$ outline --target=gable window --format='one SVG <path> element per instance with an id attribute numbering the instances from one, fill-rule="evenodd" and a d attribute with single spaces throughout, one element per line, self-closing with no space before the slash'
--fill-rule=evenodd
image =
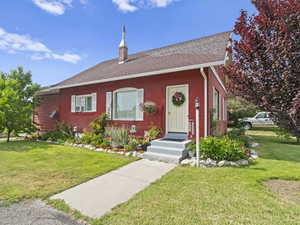
<path id="1" fill-rule="evenodd" d="M 215 120 L 219 120 L 220 118 L 220 95 L 218 90 L 214 88 L 213 95 L 213 119 Z"/>
<path id="2" fill-rule="evenodd" d="M 143 113 L 140 108 L 140 104 L 142 104 L 144 100 L 144 90 L 142 89 L 130 88 L 123 88 L 117 90 L 113 92 L 113 96 L 112 102 L 109 102 L 108 98 L 109 94 L 107 96 L 107 104 L 111 104 L 113 106 L 111 107 L 107 106 L 108 111 L 112 108 L 113 115 L 113 119 L 116 120 L 132 120 L 136 121 L 143 120 Z"/>
<path id="3" fill-rule="evenodd" d="M 96 93 L 92 93 L 94 94 L 82 95 L 73 95 L 72 98 L 71 111 L 74 112 L 96 112 Z"/>

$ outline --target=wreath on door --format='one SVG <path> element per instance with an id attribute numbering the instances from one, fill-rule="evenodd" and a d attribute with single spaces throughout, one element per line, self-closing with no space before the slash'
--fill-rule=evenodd
<path id="1" fill-rule="evenodd" d="M 179 106 L 183 104 L 184 103 L 186 99 L 184 94 L 181 92 L 176 92 L 172 97 L 172 101 L 175 106 Z"/>

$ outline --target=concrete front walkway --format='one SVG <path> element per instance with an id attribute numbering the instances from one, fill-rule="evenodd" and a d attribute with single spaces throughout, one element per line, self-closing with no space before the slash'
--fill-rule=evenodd
<path id="1" fill-rule="evenodd" d="M 164 175 L 171 170 L 177 165 L 143 159 L 142 160 L 136 161 L 118 169 L 84 183 L 51 197 L 51 199 L 62 199 L 72 208 L 80 211 L 84 215 L 95 218 L 99 218 L 116 206 L 129 200 L 136 194 Z"/>

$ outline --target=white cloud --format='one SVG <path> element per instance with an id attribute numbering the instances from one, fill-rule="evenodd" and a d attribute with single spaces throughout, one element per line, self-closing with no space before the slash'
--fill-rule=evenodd
<path id="1" fill-rule="evenodd" d="M 9 33 L 0 27 L 0 50 L 3 50 L 10 54 L 15 54 L 18 52 L 28 52 L 32 53 L 32 54 L 31 58 L 35 60 L 49 59 L 60 60 L 71 63 L 76 63 L 81 60 L 81 56 L 80 56 L 76 54 L 67 53 L 61 54 L 61 55 L 54 52 L 41 42 L 34 40 L 28 35 L 22 35 L 13 33 Z"/>
<path id="2" fill-rule="evenodd" d="M 89 0 L 80 0 L 80 3 L 84 5 L 88 3 Z"/>
<path id="3" fill-rule="evenodd" d="M 151 2 L 154 6 L 159 7 L 165 7 L 169 5 L 170 4 L 176 0 L 151 0 Z"/>
<path id="4" fill-rule="evenodd" d="M 49 13 L 56 15 L 61 15 L 65 13 L 66 9 L 71 7 L 72 5 L 73 0 L 32 0 L 32 1 L 35 5 Z M 84 5 L 86 5 L 87 4 L 89 0 L 79 0 L 80 3 Z"/>
<path id="5" fill-rule="evenodd" d="M 141 8 L 154 7 L 158 7 L 158 8 L 162 7 L 166 7 L 170 4 L 179 0 L 112 0 L 112 2 L 118 6 L 118 9 L 124 12 L 132 12 L 137 10 Z"/>
<path id="6" fill-rule="evenodd" d="M 65 13 L 66 8 L 71 7 L 72 0 L 32 0 L 35 5 L 49 13 L 56 15 L 61 15 Z"/>
<path id="7" fill-rule="evenodd" d="M 138 9 L 137 7 L 131 4 L 134 1 L 132 0 L 112 0 L 114 4 L 115 3 L 118 6 L 119 10 L 120 10 L 124 12 L 132 12 Z"/>

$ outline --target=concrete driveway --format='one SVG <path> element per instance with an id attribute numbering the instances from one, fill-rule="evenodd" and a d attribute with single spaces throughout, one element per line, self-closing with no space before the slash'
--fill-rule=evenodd
<path id="1" fill-rule="evenodd" d="M 64 213 L 54 209 L 46 204 L 40 200 L 30 200 L 32 201 L 27 201 L 11 205 L 8 207 L 0 207 L 0 225 L 83 225 Z"/>

